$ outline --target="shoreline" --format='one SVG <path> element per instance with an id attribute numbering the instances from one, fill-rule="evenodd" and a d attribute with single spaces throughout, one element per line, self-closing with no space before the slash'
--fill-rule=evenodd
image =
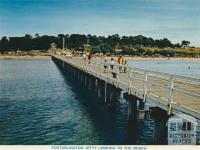
<path id="1" fill-rule="evenodd" d="M 139 56 L 135 57 L 134 56 L 132 57 L 125 57 L 125 60 L 132 61 L 167 61 L 171 60 L 176 61 L 200 61 L 200 58 L 196 58 L 182 57 L 169 57 L 171 58 L 163 57 L 137 57 Z M 7 55 L 0 55 L 0 60 L 10 60 L 8 59 L 13 60 L 51 60 L 51 56 L 33 56 L 27 55 L 23 56 Z M 119 58 L 116 56 L 112 56 L 114 57 L 108 56 L 93 56 L 92 59 L 95 60 L 111 60 L 109 59 L 114 58 L 114 60 L 116 60 Z"/>
<path id="2" fill-rule="evenodd" d="M 51 58 L 51 56 L 32 56 L 28 55 L 22 56 L 8 55 L 0 55 L 0 60 L 50 60 Z"/>

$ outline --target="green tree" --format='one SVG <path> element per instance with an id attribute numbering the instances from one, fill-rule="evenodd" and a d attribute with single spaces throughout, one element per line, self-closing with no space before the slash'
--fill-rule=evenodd
<path id="1" fill-rule="evenodd" d="M 181 44 L 181 46 L 186 46 L 190 45 L 190 42 L 185 40 L 183 40 Z"/>
<path id="2" fill-rule="evenodd" d="M 9 42 L 6 36 L 2 37 L 2 38 L 0 42 L 0 49 L 1 53 L 5 53 L 4 52 L 9 50 Z"/>

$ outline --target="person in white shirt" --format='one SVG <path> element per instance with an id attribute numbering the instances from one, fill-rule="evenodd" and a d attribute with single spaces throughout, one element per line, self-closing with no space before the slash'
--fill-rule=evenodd
<path id="1" fill-rule="evenodd" d="M 114 64 L 114 60 L 115 59 L 111 58 L 111 65 L 110 66 L 111 70 L 113 70 Z"/>
<path id="2" fill-rule="evenodd" d="M 86 54 L 84 52 L 83 57 L 85 60 L 86 58 Z"/>

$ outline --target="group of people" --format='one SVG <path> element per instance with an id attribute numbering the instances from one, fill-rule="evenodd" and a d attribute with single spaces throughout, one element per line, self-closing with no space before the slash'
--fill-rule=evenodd
<path id="1" fill-rule="evenodd" d="M 83 59 L 88 59 L 89 61 L 89 65 L 92 58 L 92 54 L 91 53 L 87 54 L 84 53 L 83 55 Z"/>
<path id="2" fill-rule="evenodd" d="M 88 54 L 84 53 L 83 56 L 84 59 L 87 59 L 88 57 L 88 60 L 91 60 L 92 54 L 90 53 Z"/>
<path id="3" fill-rule="evenodd" d="M 127 69 L 125 65 L 127 65 L 127 61 L 125 60 L 124 56 L 120 55 L 117 60 L 117 61 L 119 65 L 119 71 L 122 72 L 126 72 L 126 68 Z M 91 63 L 92 55 L 91 53 L 88 54 L 84 53 L 83 55 L 83 59 L 88 59 L 89 60 L 88 63 L 90 64 Z M 114 69 L 114 65 L 115 63 L 114 58 L 111 58 L 110 63 L 110 69 L 113 70 Z M 104 67 L 104 73 L 106 71 L 108 67 L 107 63 L 107 59 L 106 61 L 105 59 L 104 64 L 105 62 Z"/>
<path id="4" fill-rule="evenodd" d="M 118 58 L 118 64 L 121 65 L 127 65 L 127 61 L 125 60 L 124 56 L 121 56 L 121 54 Z M 110 68 L 112 71 L 114 67 L 114 63 L 115 63 L 113 58 L 111 58 L 110 64 Z M 121 72 L 123 72 L 121 71 L 126 72 L 126 67 L 123 66 L 123 69 L 122 66 L 119 66 L 119 71 Z M 104 69 L 105 71 L 107 69 L 107 65 L 106 64 L 107 60 L 103 61 L 105 62 Z"/>

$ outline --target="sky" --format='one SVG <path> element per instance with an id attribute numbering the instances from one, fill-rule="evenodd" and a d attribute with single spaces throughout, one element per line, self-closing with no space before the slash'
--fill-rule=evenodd
<path id="1" fill-rule="evenodd" d="M 156 39 L 167 38 L 174 43 L 181 42 L 182 40 L 186 40 L 190 41 L 192 46 L 196 46 L 200 47 L 200 0 L 0 0 L 0 37 L 5 36 L 9 37 L 12 36 L 23 36 L 27 34 L 35 35 L 37 33 L 40 35 L 58 35 L 59 33 L 70 34 L 74 33 L 98 35 L 98 36 L 103 35 L 105 36 L 113 34 L 118 34 L 121 36 L 126 35 L 130 35 L 134 36 L 138 35 L 142 35 Z"/>

